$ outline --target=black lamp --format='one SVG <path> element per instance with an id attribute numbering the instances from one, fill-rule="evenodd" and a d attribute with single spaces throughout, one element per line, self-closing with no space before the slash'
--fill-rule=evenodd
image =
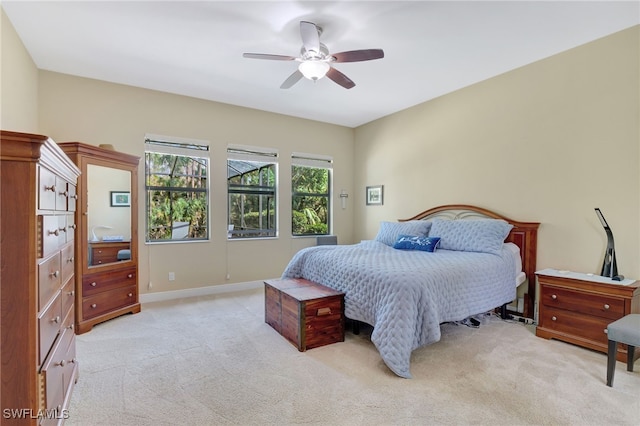
<path id="1" fill-rule="evenodd" d="M 606 277 L 619 281 L 625 278 L 621 275 L 618 275 L 613 236 L 612 232 L 599 208 L 595 208 L 596 213 L 607 235 L 607 246 L 600 275 Z"/>

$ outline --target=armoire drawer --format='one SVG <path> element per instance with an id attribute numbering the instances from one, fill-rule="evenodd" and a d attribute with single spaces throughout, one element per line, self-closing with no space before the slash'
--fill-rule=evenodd
<path id="1" fill-rule="evenodd" d="M 135 285 L 134 286 L 124 287 L 98 293 L 94 296 L 84 298 L 82 302 L 82 312 L 83 320 L 87 320 L 95 317 L 130 305 L 136 302 L 137 298 L 137 289 Z"/>
<path id="2" fill-rule="evenodd" d="M 83 289 L 83 298 L 94 295 L 98 293 L 136 284 L 136 268 L 132 266 L 132 268 L 88 274 L 83 276 L 82 291 Z"/>
<path id="3" fill-rule="evenodd" d="M 64 242 L 66 237 L 63 232 L 60 231 L 60 221 L 63 216 L 49 215 L 39 215 L 38 220 L 39 238 L 40 242 L 39 246 L 40 248 L 39 257 L 45 257 L 57 251 Z"/>
<path id="4" fill-rule="evenodd" d="M 75 265 L 74 248 L 74 244 L 70 243 L 61 250 L 61 272 L 62 270 L 61 282 L 64 283 L 70 279 L 74 274 Z"/>
<path id="5" fill-rule="evenodd" d="M 62 304 L 60 291 L 53 301 L 41 314 L 38 318 L 39 346 L 39 363 L 42 363 L 45 359 L 60 330 L 63 321 L 62 314 Z"/>
<path id="6" fill-rule="evenodd" d="M 58 219 L 58 245 L 62 246 L 67 243 L 74 241 L 75 231 L 75 227 L 74 223 L 73 214 L 63 214 L 56 216 Z"/>
<path id="7" fill-rule="evenodd" d="M 39 405 L 41 410 L 53 410 L 57 408 L 62 409 L 65 396 L 65 392 L 69 387 L 71 378 L 76 365 L 75 354 L 75 335 L 72 330 L 66 330 L 61 335 L 43 366 L 40 373 L 41 387 L 41 393 Z M 55 421 L 51 424 L 56 424 L 58 419 L 50 419 Z"/>
<path id="8" fill-rule="evenodd" d="M 58 252 L 38 264 L 38 299 L 39 301 L 38 310 L 42 310 L 60 288 L 62 283 L 61 278 L 62 274 L 60 260 L 61 257 L 59 252 Z"/>
<path id="9" fill-rule="evenodd" d="M 62 307 L 62 312 L 64 316 L 73 306 L 75 299 L 75 281 L 72 276 L 67 282 L 62 289 L 61 295 Z"/>
<path id="10" fill-rule="evenodd" d="M 38 208 L 44 210 L 55 210 L 56 206 L 57 191 L 56 190 L 56 175 L 45 167 L 39 166 L 38 168 L 39 172 L 38 181 Z"/>

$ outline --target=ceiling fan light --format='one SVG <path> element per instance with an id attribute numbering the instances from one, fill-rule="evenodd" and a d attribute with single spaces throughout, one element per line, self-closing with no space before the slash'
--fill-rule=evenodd
<path id="1" fill-rule="evenodd" d="M 315 81 L 325 76 L 330 69 L 330 65 L 326 62 L 322 61 L 305 61 L 300 64 L 298 68 L 301 73 L 307 78 L 311 80 Z"/>

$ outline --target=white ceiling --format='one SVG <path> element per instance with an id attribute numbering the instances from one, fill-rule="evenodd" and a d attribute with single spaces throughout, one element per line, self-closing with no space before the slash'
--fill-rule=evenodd
<path id="1" fill-rule="evenodd" d="M 63 73 L 162 91 L 342 125 L 354 127 L 640 23 L 640 1 L 533 1 L 408 1 L 253 1 L 102 1 L 22 1 L 2 0 L 2 6 L 38 68 Z M 343 63 L 334 66 L 355 81 L 356 87 L 346 90 L 325 77 L 316 83 L 303 79 L 290 89 L 279 89 L 280 85 L 296 68 L 296 62 L 247 59 L 241 56 L 245 52 L 298 56 L 301 46 L 299 20 L 312 21 L 323 28 L 321 40 L 332 53 L 356 49 L 383 48 L 386 58 L 367 62 Z"/>

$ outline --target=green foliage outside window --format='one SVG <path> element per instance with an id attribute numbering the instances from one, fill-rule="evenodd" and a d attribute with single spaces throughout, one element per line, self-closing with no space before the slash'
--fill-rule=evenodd
<path id="1" fill-rule="evenodd" d="M 207 169 L 208 159 L 204 158 L 147 152 L 145 155 L 146 165 L 147 227 L 146 241 L 187 240 L 208 239 L 208 202 Z"/>
<path id="2" fill-rule="evenodd" d="M 325 235 L 329 234 L 330 182 L 330 176 L 329 169 L 292 165 L 292 231 L 293 235 Z"/>
<path id="3" fill-rule="evenodd" d="M 228 178 L 228 209 L 229 225 L 233 225 L 233 229 L 230 233 L 231 238 L 276 237 L 276 164 L 268 163 L 245 161 L 241 163 L 248 170 Z M 228 167 L 233 168 L 230 160 Z"/>

